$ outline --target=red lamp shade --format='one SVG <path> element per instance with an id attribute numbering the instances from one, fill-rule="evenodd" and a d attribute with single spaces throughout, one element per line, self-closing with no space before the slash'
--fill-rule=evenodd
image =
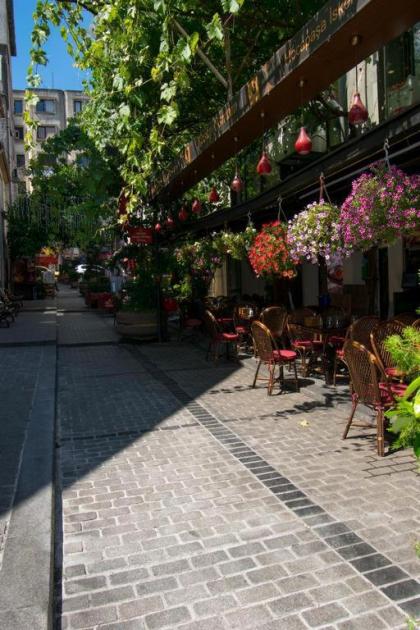
<path id="1" fill-rule="evenodd" d="M 178 217 L 181 222 L 185 222 L 188 218 L 188 214 L 184 206 L 182 206 L 178 214 Z"/>
<path id="2" fill-rule="evenodd" d="M 355 125 L 361 124 L 368 119 L 368 112 L 362 101 L 358 92 L 356 92 L 353 97 L 353 103 L 351 108 L 348 114 L 348 120 L 350 124 Z"/>
<path id="3" fill-rule="evenodd" d="M 196 199 L 193 201 L 192 208 L 193 213 L 197 214 L 201 214 L 200 213 L 202 209 L 202 205 L 199 199 Z"/>
<path id="4" fill-rule="evenodd" d="M 256 170 L 259 175 L 262 175 L 271 173 L 272 169 L 270 161 L 266 153 L 264 151 L 257 165 Z"/>
<path id="5" fill-rule="evenodd" d="M 236 173 L 231 183 L 231 188 L 234 192 L 238 193 L 242 190 L 243 186 L 243 183 L 238 173 Z"/>
<path id="6" fill-rule="evenodd" d="M 300 155 L 307 155 L 311 152 L 312 148 L 312 142 L 310 137 L 306 131 L 305 127 L 302 126 L 300 129 L 299 135 L 295 143 L 295 148 L 296 152 Z"/>
<path id="7" fill-rule="evenodd" d="M 159 222 L 155 224 L 154 228 L 155 232 L 159 233 L 162 229 L 162 227 L 160 223 Z"/>
<path id="8" fill-rule="evenodd" d="M 208 199 L 210 203 L 216 203 L 218 202 L 220 198 L 218 193 L 215 187 L 213 186 L 210 191 Z"/>
<path id="9" fill-rule="evenodd" d="M 169 216 L 166 220 L 165 224 L 168 229 L 172 229 L 174 226 L 174 220 Z"/>

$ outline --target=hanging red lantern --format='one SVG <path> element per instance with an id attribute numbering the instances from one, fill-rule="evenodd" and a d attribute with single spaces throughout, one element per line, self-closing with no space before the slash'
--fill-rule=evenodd
<path id="1" fill-rule="evenodd" d="M 362 101 L 360 95 L 360 93 L 356 92 L 353 97 L 353 103 L 351 108 L 348 114 L 348 120 L 350 124 L 355 125 L 361 124 L 367 121 L 368 117 L 368 111 Z"/>
<path id="2" fill-rule="evenodd" d="M 162 229 L 161 223 L 157 222 L 154 227 L 155 232 L 159 233 Z"/>
<path id="3" fill-rule="evenodd" d="M 296 152 L 300 155 L 307 155 L 311 152 L 312 148 L 312 141 L 306 130 L 305 126 L 301 126 L 299 134 L 295 144 L 295 148 Z"/>
<path id="4" fill-rule="evenodd" d="M 188 214 L 184 206 L 182 206 L 178 214 L 178 217 L 181 222 L 185 222 L 188 218 Z"/>
<path id="5" fill-rule="evenodd" d="M 192 212 L 198 215 L 201 211 L 202 209 L 202 205 L 199 199 L 196 198 L 193 202 L 192 205 Z"/>
<path id="6" fill-rule="evenodd" d="M 169 216 L 166 220 L 165 224 L 168 229 L 172 229 L 174 226 L 174 220 Z"/>
<path id="7" fill-rule="evenodd" d="M 231 183 L 231 188 L 234 192 L 238 193 L 242 190 L 243 186 L 243 183 L 238 173 L 236 173 Z"/>
<path id="8" fill-rule="evenodd" d="M 270 161 L 264 150 L 262 154 L 262 155 L 257 165 L 256 170 L 259 175 L 262 175 L 271 173 L 272 169 Z"/>
<path id="9" fill-rule="evenodd" d="M 213 186 L 210 191 L 208 199 L 210 203 L 216 203 L 218 202 L 220 198 L 215 186 Z"/>

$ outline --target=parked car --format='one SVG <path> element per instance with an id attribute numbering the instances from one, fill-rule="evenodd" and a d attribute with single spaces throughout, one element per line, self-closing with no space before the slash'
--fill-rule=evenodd
<path id="1" fill-rule="evenodd" d="M 78 274 L 83 276 L 88 270 L 91 272 L 97 273 L 99 275 L 103 275 L 105 272 L 105 268 L 101 266 L 97 265 L 81 264 L 77 265 L 75 269 Z"/>

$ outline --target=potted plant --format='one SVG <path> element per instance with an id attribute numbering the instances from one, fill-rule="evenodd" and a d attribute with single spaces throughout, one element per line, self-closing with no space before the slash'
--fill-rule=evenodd
<path id="1" fill-rule="evenodd" d="M 116 328 L 118 333 L 124 337 L 139 339 L 150 338 L 156 338 L 158 335 L 158 328 L 159 324 L 158 319 L 157 298 L 158 292 L 157 279 L 146 271 L 142 271 L 135 279 L 126 284 L 123 298 L 119 308 L 116 314 Z"/>

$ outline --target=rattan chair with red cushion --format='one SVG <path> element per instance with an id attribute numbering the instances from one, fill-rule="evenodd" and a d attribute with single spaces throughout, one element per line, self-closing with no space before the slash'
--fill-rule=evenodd
<path id="1" fill-rule="evenodd" d="M 262 323 L 266 325 L 270 331 L 276 342 L 283 346 L 284 344 L 283 337 L 285 333 L 287 321 L 287 311 L 285 307 L 281 306 L 272 306 L 264 309 L 260 318 Z"/>
<path id="2" fill-rule="evenodd" d="M 380 321 L 379 317 L 375 316 L 365 316 L 356 320 L 350 327 L 347 332 L 344 342 L 341 346 L 337 345 L 334 359 L 333 372 L 333 384 L 336 385 L 336 381 L 340 364 L 345 366 L 344 353 L 344 344 L 349 339 L 356 341 L 366 347 L 369 351 L 373 351 L 371 344 L 370 335 L 373 329 L 377 326 Z"/>
<path id="3" fill-rule="evenodd" d="M 344 359 L 349 370 L 351 382 L 352 406 L 351 412 L 342 437 L 346 439 L 351 426 L 366 427 L 371 428 L 372 425 L 364 423 L 352 423 L 359 402 L 376 411 L 377 451 L 379 456 L 384 456 L 384 433 L 385 423 L 384 412 L 395 405 L 396 397 L 404 395 L 405 386 L 389 383 L 380 363 L 375 356 L 360 343 L 348 339 L 344 347 Z"/>
<path id="4" fill-rule="evenodd" d="M 296 363 L 297 353 L 291 350 L 278 349 L 275 341 L 268 327 L 258 321 L 254 321 L 251 326 L 252 334 L 258 355 L 258 363 L 252 387 L 255 388 L 257 380 L 262 380 L 267 381 L 267 394 L 271 395 L 276 381 L 279 381 L 281 387 L 284 382 L 284 365 L 293 366 L 296 391 L 299 391 L 299 386 Z M 269 374 L 267 378 L 259 377 L 259 372 L 262 365 L 267 366 Z M 279 376 L 275 379 L 275 372 L 277 366 L 279 369 Z"/>
<path id="5" fill-rule="evenodd" d="M 395 322 L 396 322 L 403 325 L 404 326 L 408 326 L 413 325 L 416 320 L 417 320 L 417 316 L 415 313 L 411 312 L 405 312 L 394 316 L 388 321 Z"/>
<path id="6" fill-rule="evenodd" d="M 235 357 L 237 357 L 237 348 L 239 337 L 237 333 L 224 332 L 221 328 L 213 314 L 207 309 L 204 314 L 204 323 L 210 338 L 206 358 L 207 360 L 212 353 L 215 364 L 217 363 L 219 356 L 219 349 L 225 345 L 227 358 L 229 358 L 229 347 L 233 346 L 235 353 Z"/>
<path id="7" fill-rule="evenodd" d="M 394 362 L 390 353 L 385 346 L 385 340 L 392 335 L 401 335 L 402 332 L 405 326 L 401 323 L 395 320 L 393 321 L 380 322 L 372 331 L 370 336 L 372 349 L 374 354 L 381 365 L 384 372 L 390 378 L 400 378 L 401 374 L 395 366 Z"/>
<path id="8" fill-rule="evenodd" d="M 287 331 L 289 338 L 291 347 L 298 355 L 301 361 L 301 370 L 302 376 L 306 377 L 310 371 L 311 365 L 315 362 L 318 357 L 322 356 L 324 344 L 321 340 L 317 340 L 315 334 L 303 326 L 306 318 L 316 317 L 316 313 L 311 308 L 302 308 L 294 311 L 287 316 Z"/>

